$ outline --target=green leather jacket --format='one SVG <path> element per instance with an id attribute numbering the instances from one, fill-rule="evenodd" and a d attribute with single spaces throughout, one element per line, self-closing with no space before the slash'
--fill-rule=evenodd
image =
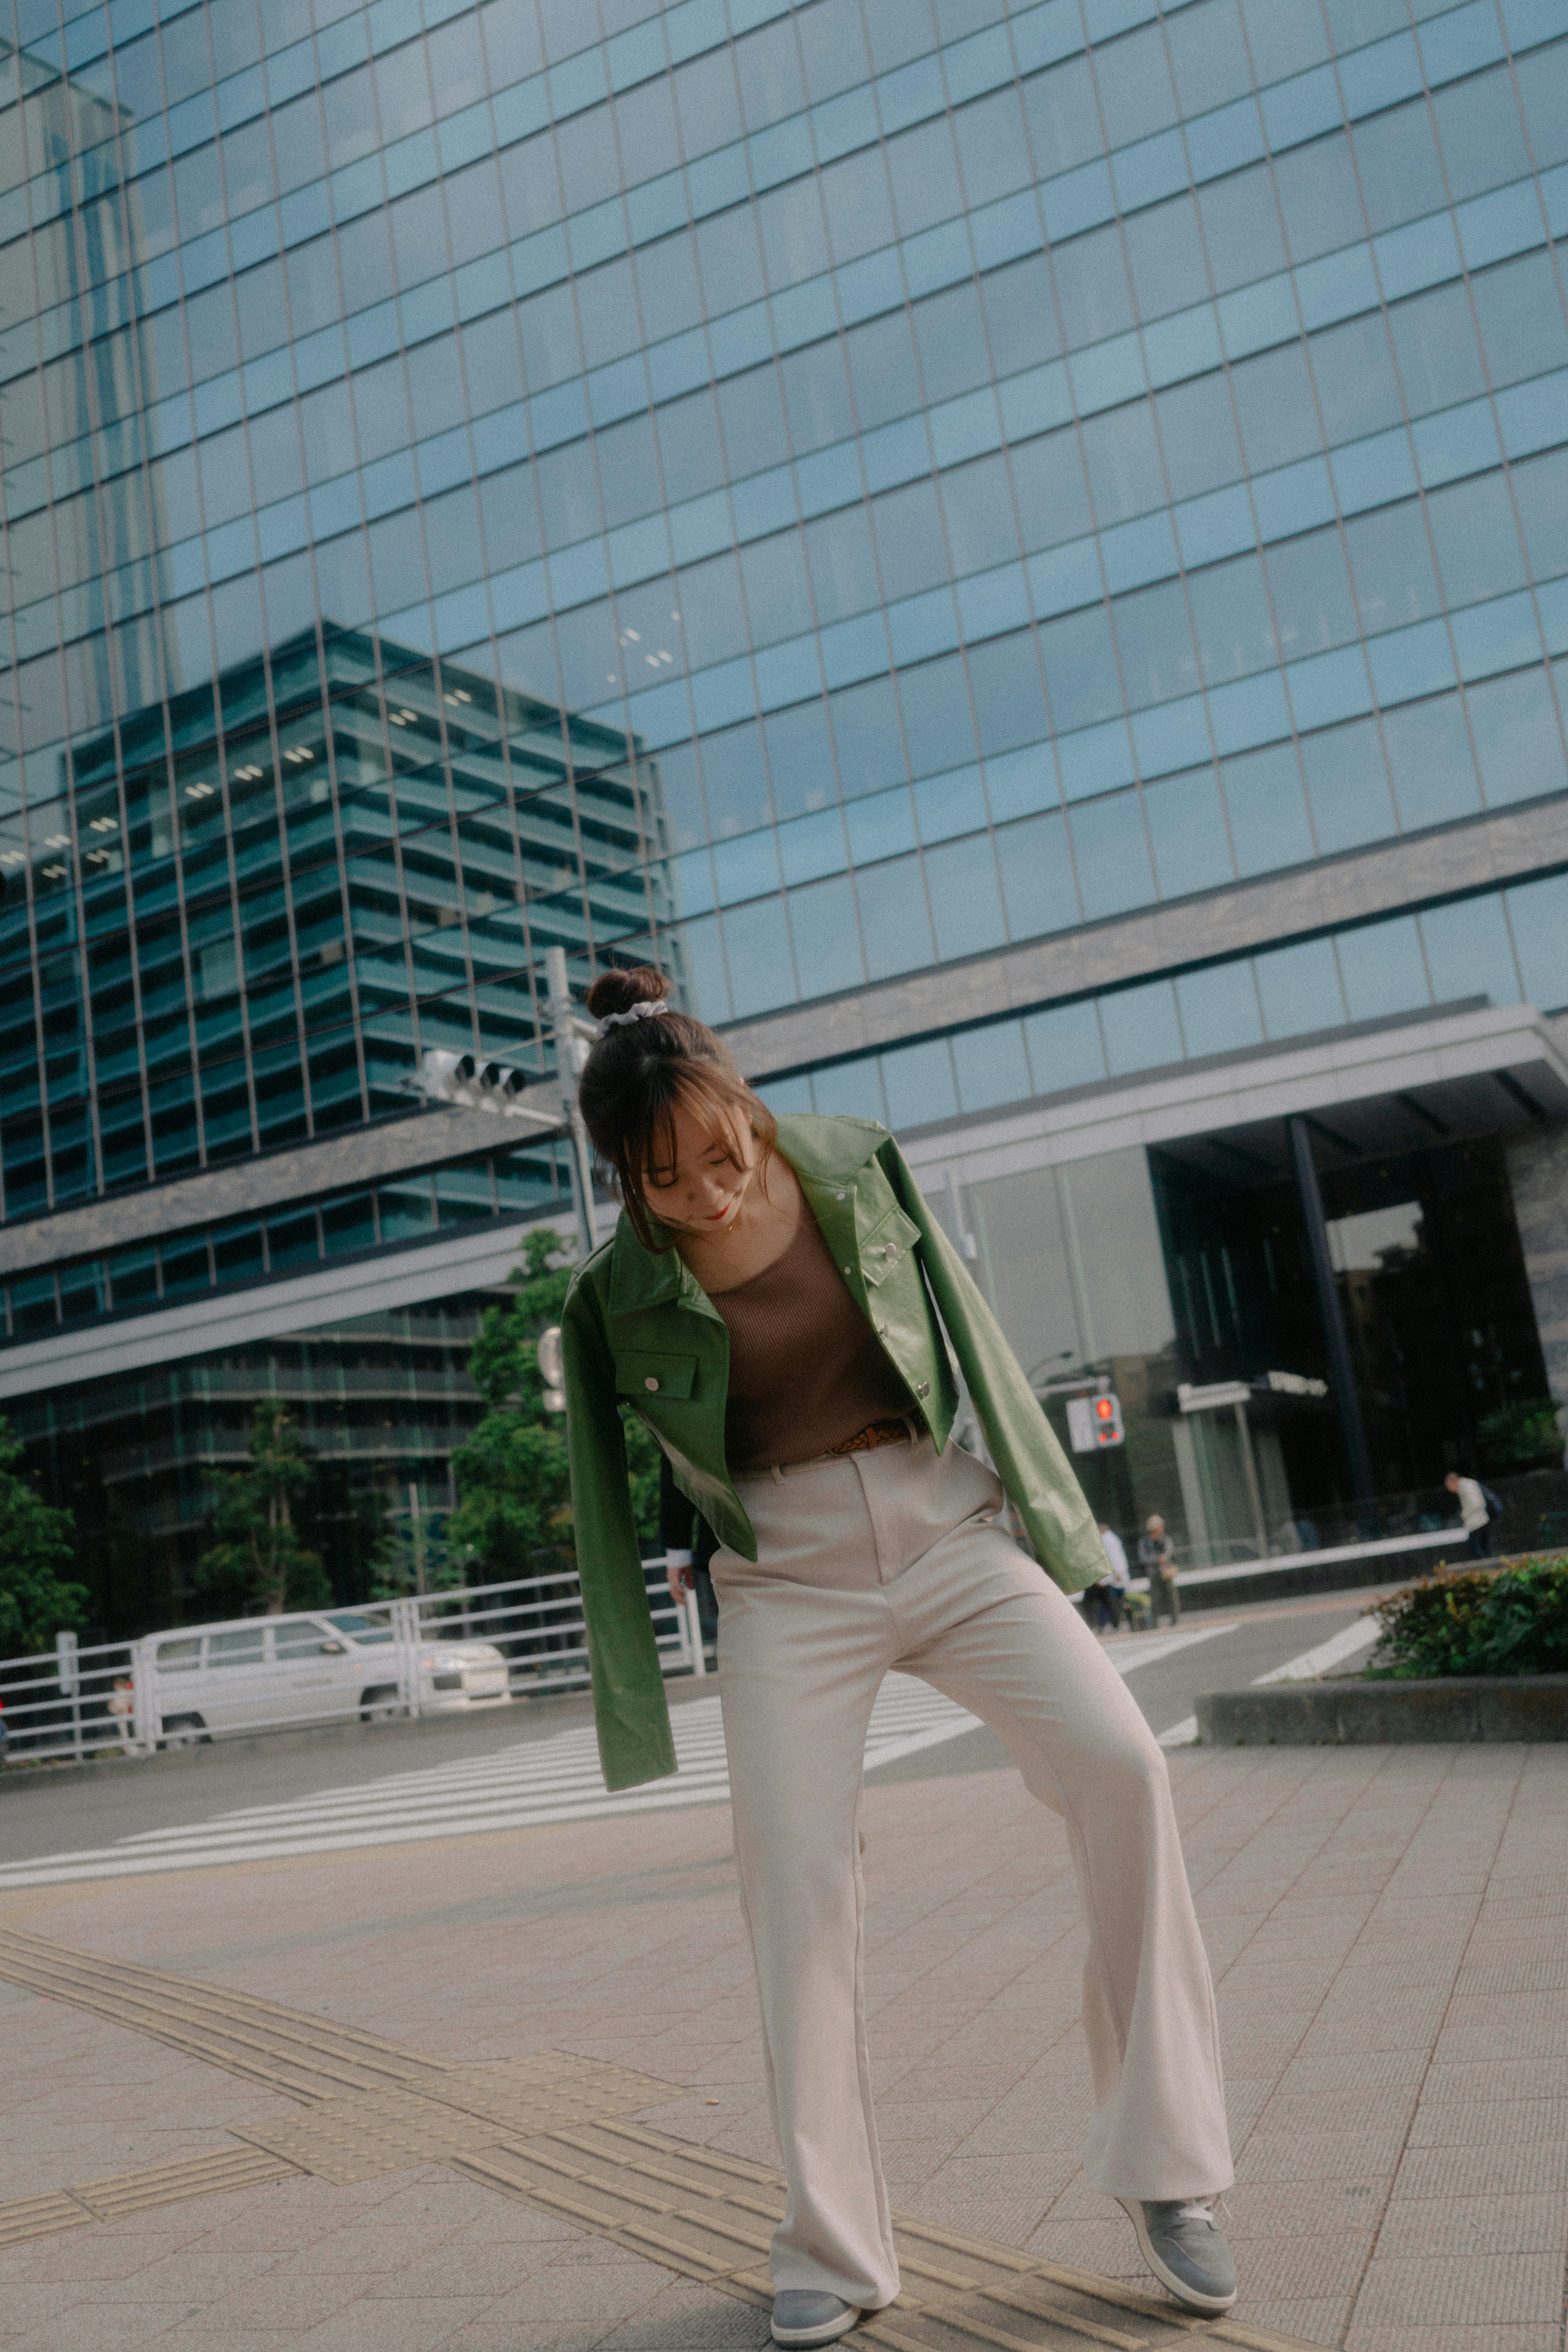
<path id="1" fill-rule="evenodd" d="M 623 1213 L 614 1234 L 578 1270 L 563 1308 L 562 1337 L 575 1538 L 589 1643 L 600 1748 L 607 1786 L 617 1790 L 673 1773 L 677 1768 L 629 1493 L 622 1410 L 637 1412 L 667 1455 L 676 1482 L 725 1546 L 753 1560 L 757 1539 L 728 1472 L 724 1447 L 729 1339 L 724 1320 L 676 1252 L 645 1249 Z M 946 1444 L 958 1399 L 945 1325 L 1002 1482 L 1044 1567 L 1065 1591 L 1082 1590 L 1107 1572 L 1096 1523 L 1017 1359 L 885 1128 L 860 1118 L 790 1115 L 779 1118 L 779 1142 L 852 1292 L 914 1397 L 938 1447 Z"/>

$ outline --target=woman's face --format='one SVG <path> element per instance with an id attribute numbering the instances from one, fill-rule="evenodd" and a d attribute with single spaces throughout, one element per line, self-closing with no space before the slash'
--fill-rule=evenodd
<path id="1" fill-rule="evenodd" d="M 664 1224 L 698 1237 L 717 1238 L 734 1227 L 758 1163 L 756 1141 L 747 1125 L 736 1114 L 716 1131 L 706 1121 L 678 1105 L 674 1111 L 674 1164 L 647 1167 L 643 1175 L 643 1196 L 650 1210 Z"/>

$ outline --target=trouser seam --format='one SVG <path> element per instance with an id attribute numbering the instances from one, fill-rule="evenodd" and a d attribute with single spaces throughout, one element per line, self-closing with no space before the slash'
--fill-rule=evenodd
<path id="1" fill-rule="evenodd" d="M 890 2229 L 883 2227 L 880 2208 L 885 2195 L 870 2072 L 869 2042 L 865 2028 L 863 1976 L 865 1909 L 863 1876 L 859 1850 L 860 1819 L 864 1792 L 863 1772 L 856 1792 L 850 1833 L 850 1858 L 856 1899 L 856 1938 L 854 1960 L 856 2062 L 860 2093 L 865 2158 L 872 2179 L 879 2189 L 879 2224 L 886 2257 L 896 2278 L 900 2273 Z"/>

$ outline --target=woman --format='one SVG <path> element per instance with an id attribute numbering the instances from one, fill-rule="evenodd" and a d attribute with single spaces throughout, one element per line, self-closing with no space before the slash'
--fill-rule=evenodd
<path id="1" fill-rule="evenodd" d="M 622 1412 L 639 1413 L 718 1544 L 710 1563 L 720 1612 L 719 1669 L 741 1894 L 758 1974 L 769 2096 L 788 2177 L 788 2211 L 772 2242 L 775 2340 L 801 2347 L 829 2343 L 898 2294 L 899 2280 L 877 2147 L 863 2015 L 858 1814 L 865 1726 L 885 1672 L 914 1673 L 986 1720 L 1006 1742 L 1032 1793 L 1065 1818 L 1091 1936 L 1083 2004 L 1097 2098 L 1086 2176 L 1125 2206 L 1154 2273 L 1190 2308 L 1218 2314 L 1235 2300 L 1234 2269 L 1211 2204 L 1231 2178 L 1209 1973 L 1186 1885 L 1162 1754 L 1120 1679 L 1065 1596 L 1103 1578 L 1107 1563 L 1095 1524 L 1019 1365 L 884 1129 L 855 1118 L 774 1118 L 746 1085 L 716 1035 L 670 1006 L 663 976 L 646 968 L 601 975 L 587 999 L 601 1028 L 580 1080 L 584 1119 L 623 1202 L 616 1232 L 574 1277 L 562 1324 L 576 1537 L 606 1782 L 632 1786 L 676 1769 L 627 1485 Z M 944 1325 L 1000 1476 L 950 1439 L 957 1395 Z M 1016 1548 L 998 1521 L 1009 1497 L 1047 1573 Z"/>

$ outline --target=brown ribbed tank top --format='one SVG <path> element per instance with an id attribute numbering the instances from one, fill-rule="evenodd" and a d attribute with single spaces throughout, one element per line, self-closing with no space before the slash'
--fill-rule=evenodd
<path id="1" fill-rule="evenodd" d="M 730 1333 L 730 1365 L 726 1424 L 726 1454 L 732 1473 L 810 1459 L 856 1433 L 873 1421 L 918 1411 L 837 1267 L 815 1218 L 803 1203 L 800 1228 L 781 1256 L 751 1278 L 710 1297 Z"/>

